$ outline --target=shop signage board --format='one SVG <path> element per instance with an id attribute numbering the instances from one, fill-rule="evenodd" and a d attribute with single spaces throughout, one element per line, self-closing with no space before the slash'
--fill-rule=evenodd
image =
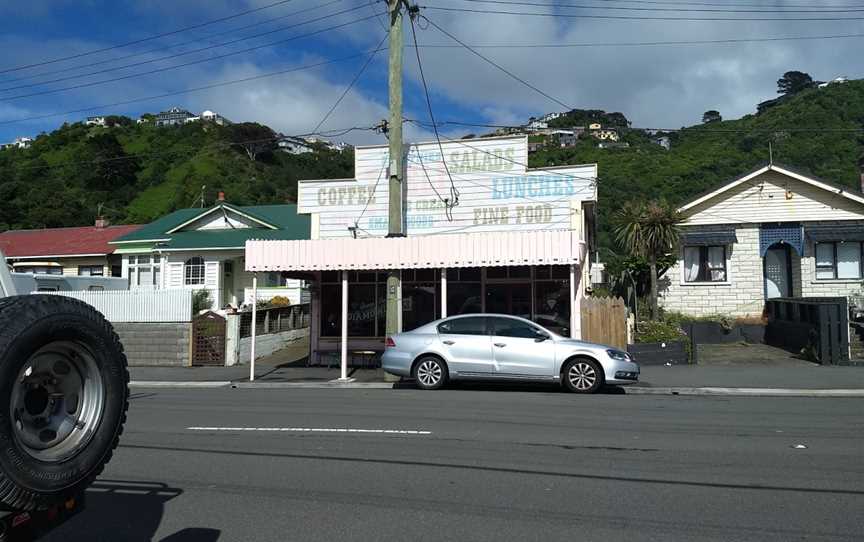
<path id="1" fill-rule="evenodd" d="M 578 201 L 596 201 L 597 164 L 539 169 L 526 169 L 528 157 L 526 136 L 442 141 L 443 155 L 436 142 L 407 146 L 406 175 L 407 180 L 404 192 L 405 230 L 408 235 L 427 235 L 464 232 L 523 231 L 542 229 L 569 229 L 574 211 L 580 208 Z M 298 182 L 298 213 L 317 215 L 318 238 L 363 237 L 383 236 L 387 234 L 388 175 L 388 149 L 385 145 L 355 148 L 355 179 L 306 180 Z M 444 199 L 452 201 L 458 192 L 458 205 L 448 210 Z"/>

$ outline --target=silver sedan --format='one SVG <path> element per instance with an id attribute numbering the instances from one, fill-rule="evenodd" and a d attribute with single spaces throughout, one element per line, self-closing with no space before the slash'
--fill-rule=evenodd
<path id="1" fill-rule="evenodd" d="M 561 382 L 567 390 L 579 393 L 594 393 L 604 384 L 629 384 L 638 381 L 640 369 L 627 352 L 605 346 L 559 336 L 528 320 L 508 315 L 488 314 L 471 314 L 452 317 L 432 322 L 413 330 L 387 337 L 382 363 L 384 370 L 395 375 L 414 378 L 421 389 L 439 389 L 449 380 L 466 379 Z"/>

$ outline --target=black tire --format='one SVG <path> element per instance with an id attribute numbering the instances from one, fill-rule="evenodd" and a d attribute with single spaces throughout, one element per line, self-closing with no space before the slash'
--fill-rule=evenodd
<path id="1" fill-rule="evenodd" d="M 604 382 L 604 373 L 602 368 L 599 363 L 592 359 L 588 358 L 574 358 L 566 363 L 563 368 L 561 374 L 561 379 L 564 387 L 567 391 L 585 394 L 596 393 L 602 386 Z"/>
<path id="2" fill-rule="evenodd" d="M 111 324 L 91 306 L 71 298 L 53 295 L 28 295 L 6 298 L 0 304 L 0 502 L 17 509 L 29 510 L 42 508 L 69 498 L 85 488 L 99 475 L 116 447 L 125 422 L 128 405 L 128 374 L 126 357 Z"/>
<path id="3" fill-rule="evenodd" d="M 412 376 L 418 388 L 425 390 L 436 390 L 442 388 L 446 383 L 448 379 L 448 369 L 446 363 L 440 358 L 436 356 L 423 356 L 415 362 L 412 371 Z"/>

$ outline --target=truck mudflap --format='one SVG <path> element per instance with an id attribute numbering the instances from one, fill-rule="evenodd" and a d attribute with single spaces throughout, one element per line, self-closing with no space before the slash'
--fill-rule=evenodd
<path id="1" fill-rule="evenodd" d="M 83 492 L 77 496 L 43 510 L 29 511 L 14 510 L 7 507 L 0 508 L 0 542 L 29 542 L 37 540 L 53 529 L 85 509 L 85 497 Z"/>

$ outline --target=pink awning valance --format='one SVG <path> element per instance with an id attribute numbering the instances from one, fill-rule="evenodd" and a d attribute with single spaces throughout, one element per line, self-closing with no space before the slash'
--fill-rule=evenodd
<path id="1" fill-rule="evenodd" d="M 584 258 L 585 244 L 574 231 L 565 230 L 445 234 L 396 238 L 381 237 L 286 241 L 248 240 L 245 249 L 245 265 L 247 271 L 300 271 L 486 267 L 528 265 L 561 265 L 580 264 Z"/>

